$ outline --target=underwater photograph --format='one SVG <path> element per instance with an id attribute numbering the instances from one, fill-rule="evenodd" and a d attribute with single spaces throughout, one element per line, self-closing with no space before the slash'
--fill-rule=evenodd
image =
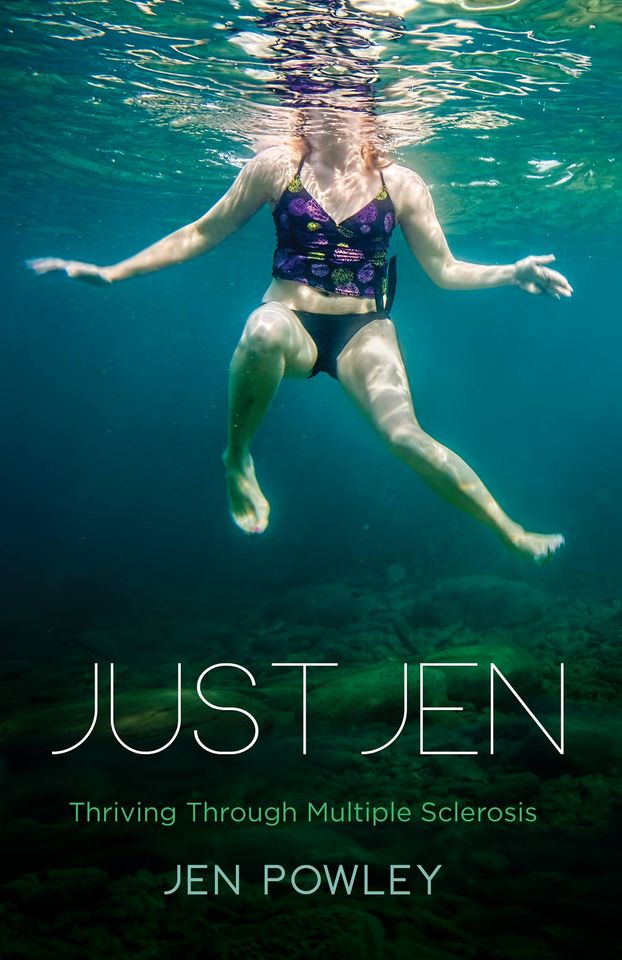
<path id="1" fill-rule="evenodd" d="M 6 0 L 0 13 L 2 259 L 3 585 L 0 691 L 0 958 L 10 960 L 608 960 L 622 956 L 618 914 L 622 811 L 622 520 L 617 508 L 622 470 L 622 348 L 618 280 L 622 203 L 622 0 Z"/>

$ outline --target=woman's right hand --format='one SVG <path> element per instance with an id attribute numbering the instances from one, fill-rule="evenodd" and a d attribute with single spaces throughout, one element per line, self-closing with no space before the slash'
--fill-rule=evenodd
<path id="1" fill-rule="evenodd" d="M 112 282 L 111 278 L 107 275 L 107 269 L 92 264 L 49 257 L 26 260 L 26 266 L 38 275 L 51 272 L 64 272 L 68 277 L 97 285 L 106 285 Z"/>

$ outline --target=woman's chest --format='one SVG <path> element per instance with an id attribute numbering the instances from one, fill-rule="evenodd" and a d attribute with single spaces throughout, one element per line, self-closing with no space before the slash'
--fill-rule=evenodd
<path id="1" fill-rule="evenodd" d="M 346 245 L 353 243 L 365 246 L 375 241 L 387 239 L 396 224 L 393 206 L 384 185 L 376 195 L 361 207 L 340 221 L 331 216 L 320 202 L 295 179 L 281 197 L 273 212 L 277 229 L 281 232 L 290 234 L 300 240 L 306 237 L 317 244 Z"/>

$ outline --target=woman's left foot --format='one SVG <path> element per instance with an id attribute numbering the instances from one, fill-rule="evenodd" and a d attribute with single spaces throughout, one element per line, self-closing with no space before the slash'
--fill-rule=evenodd
<path id="1" fill-rule="evenodd" d="M 530 556 L 536 563 L 541 564 L 547 562 L 560 547 L 564 545 L 565 541 L 563 535 L 559 534 L 541 534 L 535 533 L 523 532 L 512 538 L 510 545 L 516 550 L 524 555 Z"/>

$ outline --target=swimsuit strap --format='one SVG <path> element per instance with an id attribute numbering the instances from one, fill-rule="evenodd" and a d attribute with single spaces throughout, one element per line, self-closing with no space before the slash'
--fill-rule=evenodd
<path id="1" fill-rule="evenodd" d="M 301 172 L 303 165 L 304 165 L 305 157 L 303 156 L 300 161 L 296 172 L 296 176 L 299 176 Z"/>
<path id="2" fill-rule="evenodd" d="M 383 173 L 381 169 L 379 169 L 379 173 L 382 185 L 386 190 L 386 186 Z"/>

